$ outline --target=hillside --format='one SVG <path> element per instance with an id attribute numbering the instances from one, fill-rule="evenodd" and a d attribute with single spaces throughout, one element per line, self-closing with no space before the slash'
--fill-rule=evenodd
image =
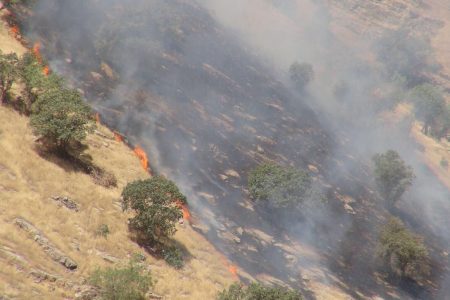
<path id="1" fill-rule="evenodd" d="M 41 153 L 25 117 L 6 107 L 0 107 L 0 292 L 13 299 L 71 299 L 83 285 L 83 281 L 94 268 L 125 262 L 135 253 L 142 253 L 156 283 L 154 293 L 168 299 L 214 299 L 217 292 L 238 280 L 245 284 L 255 281 L 298 289 L 308 299 L 445 299 L 449 294 L 449 221 L 450 173 L 444 161 L 450 162 L 450 143 L 425 135 L 414 115 L 411 88 L 425 81 L 439 86 L 447 99 L 450 86 L 450 68 L 448 34 L 450 12 L 445 1 L 396 0 L 362 1 L 257 0 L 248 2 L 213 0 L 129 0 L 132 5 L 110 0 L 40 0 L 33 10 L 17 6 L 13 18 L 30 44 L 39 45 L 50 68 L 83 94 L 103 124 L 85 142 L 95 164 L 118 178 L 118 187 L 109 189 L 96 185 L 90 176 L 78 171 L 62 159 Z M 127 224 L 128 215 L 120 207 L 120 192 L 128 181 L 148 177 L 132 150 L 111 132 L 123 133 L 131 145 L 140 145 L 149 155 L 152 171 L 172 179 L 188 197 L 193 221 L 177 224 L 176 238 L 184 252 L 188 264 L 178 272 L 153 256 L 151 247 L 142 248 L 132 241 Z M 391 217 L 398 217 L 426 246 L 430 271 L 422 277 L 396 277 L 378 260 L 380 233 Z M 311 188 L 306 201 L 284 210 L 269 202 L 255 201 L 247 175 L 265 162 L 303 171 Z M 393 148 L 415 173 L 393 205 L 382 197 L 374 169 L 374 157 Z M 418 60 L 407 74 L 388 74 L 391 61 L 379 59 L 380 48 L 389 54 L 406 39 L 409 51 L 396 53 L 398 62 Z M 22 53 L 26 50 L 12 37 L 5 23 L 0 29 L 0 50 Z M 296 62 L 310 67 L 312 75 L 306 85 L 298 86 L 291 73 Z M 101 224 L 107 224 L 111 232 L 107 239 L 94 234 Z M 79 212 L 62 207 L 66 197 L 79 204 Z M 46 248 L 48 242 L 61 263 L 52 261 Z M 378 43 L 394 32 L 393 45 Z M 28 238 L 26 230 L 39 237 Z M 425 59 L 414 54 L 423 50 Z M 388 263 L 399 261 L 393 255 Z"/>
<path id="2" fill-rule="evenodd" d="M 148 176 L 135 155 L 125 144 L 115 141 L 112 132 L 100 125 L 97 133 L 90 135 L 87 140 L 88 150 L 96 164 L 113 173 L 119 179 L 117 188 L 107 189 L 95 184 L 89 176 L 73 170 L 64 162 L 40 156 L 36 149 L 35 138 L 28 124 L 28 119 L 7 107 L 0 107 L 0 290 L 1 299 L 63 299 L 72 298 L 91 271 L 98 267 L 109 265 L 116 261 L 127 261 L 133 253 L 142 253 L 147 257 L 146 264 L 150 267 L 153 278 L 158 280 L 153 292 L 163 295 L 169 299 L 212 299 L 218 290 L 222 290 L 233 281 L 233 275 L 228 272 L 227 261 L 214 247 L 186 223 L 180 226 L 175 238 L 188 249 L 190 258 L 185 268 L 181 271 L 174 270 L 162 260 L 156 260 L 128 238 L 127 215 L 122 212 L 119 201 L 121 190 L 127 182 Z M 35 241 L 13 221 L 17 218 L 22 218 L 34 225 L 53 244 L 66 255 L 79 264 L 75 271 L 69 271 L 58 263 L 53 261 Z M 0 49 L 5 52 L 13 51 L 20 54 L 26 51 L 8 32 L 7 26 L 3 22 L 0 27 Z M 80 205 L 78 213 L 58 206 L 53 196 L 68 197 Z M 95 236 L 95 232 L 100 224 L 107 224 L 111 232 L 107 239 Z"/>

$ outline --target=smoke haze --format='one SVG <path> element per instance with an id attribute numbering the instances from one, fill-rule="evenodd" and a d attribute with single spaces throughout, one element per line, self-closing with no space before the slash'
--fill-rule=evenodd
<path id="1" fill-rule="evenodd" d="M 410 228 L 427 235 L 425 240 L 440 250 L 447 249 L 450 243 L 449 194 L 420 159 L 418 148 L 410 138 L 408 119 L 404 126 L 387 124 L 379 116 L 383 111 L 393 107 L 391 95 L 405 90 L 407 84 L 395 81 L 383 63 L 375 58 L 380 46 L 375 38 L 346 41 L 339 39 L 326 1 L 290 0 L 277 1 L 261 0 L 184 0 L 170 1 L 118 0 L 40 0 L 36 6 L 34 15 L 24 22 L 30 39 L 40 40 L 53 69 L 83 91 L 87 99 L 109 125 L 127 136 L 131 143 L 140 145 L 148 151 L 152 167 L 176 182 L 186 194 L 199 222 L 207 225 L 204 234 L 234 262 L 239 264 L 242 277 L 292 285 L 313 298 L 303 277 L 311 278 L 322 286 L 332 288 L 355 297 L 378 295 L 390 300 L 389 289 L 379 283 L 373 274 L 377 267 L 372 259 L 377 233 L 387 214 L 375 192 L 370 168 L 371 156 L 393 148 L 414 168 L 417 177 L 412 188 L 399 203 L 396 212 Z M 271 212 L 249 200 L 245 179 L 252 168 L 266 160 L 310 170 L 316 189 L 329 198 L 326 205 L 313 206 L 301 216 Z M 401 299 L 445 298 L 447 278 L 435 290 L 406 283 L 396 291 Z M 310 63 L 314 69 L 314 81 L 303 90 L 298 90 L 289 79 L 288 69 L 294 61 Z M 433 271 L 433 277 L 446 277 L 443 267 Z M 101 79 L 93 79 L 93 72 L 101 75 Z M 419 60 L 412 52 L 410 61 Z M 437 249 L 432 255 L 441 260 Z"/>

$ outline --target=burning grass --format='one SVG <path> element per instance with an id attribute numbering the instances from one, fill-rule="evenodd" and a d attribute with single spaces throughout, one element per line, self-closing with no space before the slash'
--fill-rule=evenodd
<path id="1" fill-rule="evenodd" d="M 33 268 L 38 268 L 76 283 L 96 268 L 108 264 L 98 253 L 107 253 L 124 261 L 134 253 L 142 253 L 142 249 L 130 240 L 127 225 L 127 216 L 114 201 L 119 198 L 121 189 L 127 182 L 148 177 L 148 173 L 143 171 L 132 151 L 123 143 L 114 141 L 113 134 L 105 127 L 99 126 L 98 130 L 102 135 L 93 134 L 88 136 L 87 141 L 89 148 L 86 152 L 100 169 L 111 170 L 117 179 L 117 188 L 106 189 L 95 184 L 88 174 L 80 172 L 68 172 L 61 166 L 40 157 L 34 149 L 35 138 L 28 126 L 28 119 L 5 107 L 0 107 L 0 150 L 0 294 L 22 299 L 64 299 L 73 297 L 73 290 L 65 289 L 62 285 L 48 282 L 38 283 L 27 273 Z M 229 285 L 233 280 L 231 276 L 220 263 L 220 255 L 208 241 L 188 226 L 181 226 L 175 236 L 175 240 L 189 249 L 192 257 L 183 270 L 179 271 L 167 266 L 164 261 L 147 256 L 147 262 L 152 266 L 152 276 L 158 280 L 154 293 L 165 295 L 168 299 L 213 299 L 216 293 Z M 79 271 L 68 273 L 58 264 L 48 259 L 47 255 L 35 245 L 34 241 L 16 229 L 10 222 L 17 216 L 24 217 L 41 229 L 55 245 L 80 263 Z M 13 39 L 5 26 L 0 26 L 0 47 L 1 51 L 23 53 L 27 50 Z M 76 215 L 69 211 L 58 208 L 49 198 L 54 195 L 66 195 L 80 202 L 81 210 Z M 100 224 L 107 224 L 111 232 L 107 239 L 97 239 L 94 233 Z M 7 254 L 2 250 L 6 245 L 13 254 Z"/>

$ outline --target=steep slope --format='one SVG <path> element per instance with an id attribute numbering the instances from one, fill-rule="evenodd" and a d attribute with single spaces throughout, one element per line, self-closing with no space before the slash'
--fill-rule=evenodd
<path id="1" fill-rule="evenodd" d="M 154 292 L 163 295 L 169 299 L 212 299 L 217 291 L 223 289 L 233 281 L 233 275 L 228 272 L 225 258 L 209 243 L 188 225 L 180 225 L 175 239 L 188 249 L 189 259 L 185 268 L 180 271 L 176 271 L 165 263 L 150 256 L 129 238 L 127 226 L 127 215 L 122 213 L 119 201 L 121 189 L 127 182 L 148 176 L 133 153 L 125 144 L 115 141 L 112 134 L 107 128 L 100 126 L 97 133 L 90 135 L 87 141 L 88 153 L 98 165 L 115 174 L 118 180 L 118 188 L 107 189 L 95 184 L 89 176 L 75 171 L 63 161 L 56 159 L 40 156 L 35 146 L 35 138 L 28 124 L 28 119 L 7 107 L 0 107 L 0 294 L 0 298 L 13 299 L 70 299 L 92 270 L 101 266 L 111 265 L 116 261 L 126 261 L 133 253 L 143 253 L 147 258 L 146 262 L 151 269 L 153 278 L 157 280 Z M 70 271 L 50 257 L 38 243 L 16 224 L 16 218 L 24 219 L 36 227 L 60 251 L 78 264 L 78 269 Z M 5 52 L 25 53 L 25 49 L 9 35 L 7 26 L 3 22 L 0 27 L 0 49 Z M 58 206 L 53 196 L 68 197 L 80 205 L 78 212 Z M 95 232 L 100 224 L 107 224 L 111 232 L 107 239 L 95 236 Z"/>

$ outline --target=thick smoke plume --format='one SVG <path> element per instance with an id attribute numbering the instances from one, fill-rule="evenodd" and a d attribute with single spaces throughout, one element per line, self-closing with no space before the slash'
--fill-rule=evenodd
<path id="1" fill-rule="evenodd" d="M 392 107 L 391 95 L 405 89 L 408 83 L 393 81 L 393 72 L 372 57 L 379 53 L 390 54 L 389 38 L 372 48 L 373 40 L 358 40 L 347 44 L 335 35 L 327 3 L 321 1 L 217 0 L 186 1 L 140 0 L 40 0 L 35 8 L 33 16 L 24 21 L 29 37 L 40 41 L 53 69 L 70 79 L 72 84 L 83 91 L 88 100 L 108 124 L 148 151 L 152 167 L 176 181 L 188 196 L 197 218 L 208 226 L 204 233 L 238 265 L 242 276 L 283 283 L 306 290 L 301 276 L 312 276 L 323 285 L 334 286 L 356 297 L 357 293 L 389 296 L 372 275 L 376 264 L 371 262 L 378 226 L 383 223 L 383 208 L 372 189 L 370 165 L 373 154 L 394 148 L 416 171 L 417 177 L 413 188 L 398 205 L 398 213 L 410 227 L 429 235 L 427 241 L 438 241 L 438 249 L 450 246 L 448 192 L 418 158 L 417 148 L 408 136 L 408 124 L 394 128 L 382 123 L 379 116 L 382 111 Z M 271 212 L 248 200 L 245 177 L 252 168 L 266 160 L 310 170 L 317 189 L 329 198 L 327 205 L 312 208 L 301 216 Z M 298 90 L 289 79 L 289 66 L 296 61 L 311 64 L 314 69 L 314 81 L 304 89 Z M 437 296 L 438 292 L 407 285 L 401 293 L 403 299 Z M 412 50 L 409 63 L 418 59 Z M 427 52 L 423 44 L 417 48 Z"/>

